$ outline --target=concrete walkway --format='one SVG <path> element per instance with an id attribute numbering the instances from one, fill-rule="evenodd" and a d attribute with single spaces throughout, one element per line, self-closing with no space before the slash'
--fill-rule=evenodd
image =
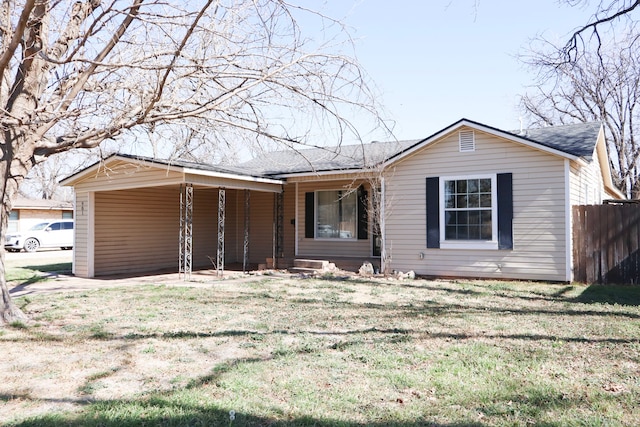
<path id="1" fill-rule="evenodd" d="M 151 284 L 156 285 L 198 287 L 211 287 L 217 283 L 242 282 L 252 281 L 259 277 L 278 279 L 291 277 L 295 275 L 278 271 L 259 272 L 244 273 L 235 271 L 225 271 L 223 278 L 219 278 L 214 270 L 202 270 L 192 273 L 190 279 L 186 280 L 177 273 L 162 273 L 136 276 L 130 275 L 107 276 L 96 278 L 81 278 L 70 275 L 58 274 L 45 275 L 46 280 L 29 281 L 16 284 L 9 284 L 10 293 L 14 298 L 29 295 L 61 292 L 82 291 L 103 288 L 121 287 L 147 285 Z"/>

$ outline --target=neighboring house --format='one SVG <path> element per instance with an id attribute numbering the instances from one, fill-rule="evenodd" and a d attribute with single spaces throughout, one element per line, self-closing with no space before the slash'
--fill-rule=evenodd
<path id="1" fill-rule="evenodd" d="M 186 261 L 195 268 L 211 266 L 211 259 L 223 259 L 226 264 L 247 262 L 256 266 L 271 257 L 280 268 L 292 265 L 295 259 L 324 259 L 355 270 L 367 259 L 379 268 L 443 277 L 506 278 L 560 281 L 572 281 L 571 206 L 581 204 L 599 204 L 605 199 L 625 198 L 613 185 L 602 126 L 592 123 L 545 128 L 513 133 L 463 119 L 424 139 L 271 153 L 235 167 L 177 161 L 167 162 L 116 154 L 62 181 L 75 189 L 76 240 L 74 254 L 74 274 L 85 277 L 173 268 Z"/>
<path id="2" fill-rule="evenodd" d="M 23 232 L 40 223 L 60 219 L 73 219 L 73 204 L 69 202 L 64 202 L 52 200 L 36 199 L 31 199 L 23 197 L 18 197 L 13 204 L 9 217 L 8 229 L 7 233 Z"/>

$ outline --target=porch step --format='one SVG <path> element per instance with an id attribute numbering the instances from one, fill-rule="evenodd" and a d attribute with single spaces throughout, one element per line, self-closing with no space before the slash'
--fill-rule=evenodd
<path id="1" fill-rule="evenodd" d="M 294 267 L 301 268 L 317 269 L 321 270 L 329 267 L 330 262 L 326 260 L 301 259 L 294 259 Z"/>
<path id="2" fill-rule="evenodd" d="M 299 259 L 294 259 L 294 265 L 289 270 L 293 272 L 302 272 L 306 273 L 323 272 L 334 270 L 336 265 L 326 260 Z"/>

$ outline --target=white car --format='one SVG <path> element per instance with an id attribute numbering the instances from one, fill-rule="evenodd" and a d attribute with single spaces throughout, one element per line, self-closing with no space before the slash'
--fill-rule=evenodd
<path id="1" fill-rule="evenodd" d="M 28 252 L 35 252 L 39 247 L 46 248 L 58 247 L 62 249 L 70 249 L 73 247 L 74 231 L 74 220 L 57 220 L 53 221 L 40 223 L 34 226 L 26 232 L 18 233 L 8 233 L 5 240 L 5 249 L 13 252 L 17 252 L 23 249 Z"/>

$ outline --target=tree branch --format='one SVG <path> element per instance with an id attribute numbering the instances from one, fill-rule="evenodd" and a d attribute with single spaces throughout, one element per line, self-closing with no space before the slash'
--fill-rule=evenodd
<path id="1" fill-rule="evenodd" d="M 36 4 L 36 0 L 27 0 L 24 6 L 16 27 L 13 31 L 13 36 L 0 57 L 0 76 L 4 76 L 11 60 L 24 36 L 30 16 Z M 0 85 L 2 85 L 4 78 L 0 79 Z"/>
<path id="2" fill-rule="evenodd" d="M 93 76 L 99 63 L 105 59 L 118 43 L 128 28 L 135 19 L 144 0 L 134 0 L 133 5 L 130 7 L 126 17 L 121 23 L 109 41 L 95 57 L 93 64 L 89 65 L 85 70 L 81 72 L 73 86 L 64 98 L 58 110 L 64 113 L 76 98 L 90 77 Z M 55 125 L 55 121 L 51 121 L 37 130 L 37 135 L 41 140 L 46 133 Z"/>
<path id="3" fill-rule="evenodd" d="M 590 29 L 592 30 L 592 34 L 597 38 L 599 51 L 601 44 L 600 35 L 598 31 L 599 26 L 605 23 L 611 22 L 626 15 L 635 9 L 640 5 L 640 0 L 636 0 L 629 5 L 623 7 L 616 12 L 608 16 L 602 18 L 598 18 L 598 13 L 595 14 L 595 20 L 575 30 L 563 49 L 564 56 L 568 62 L 573 62 L 578 58 L 579 41 L 583 43 L 582 35 Z"/>

